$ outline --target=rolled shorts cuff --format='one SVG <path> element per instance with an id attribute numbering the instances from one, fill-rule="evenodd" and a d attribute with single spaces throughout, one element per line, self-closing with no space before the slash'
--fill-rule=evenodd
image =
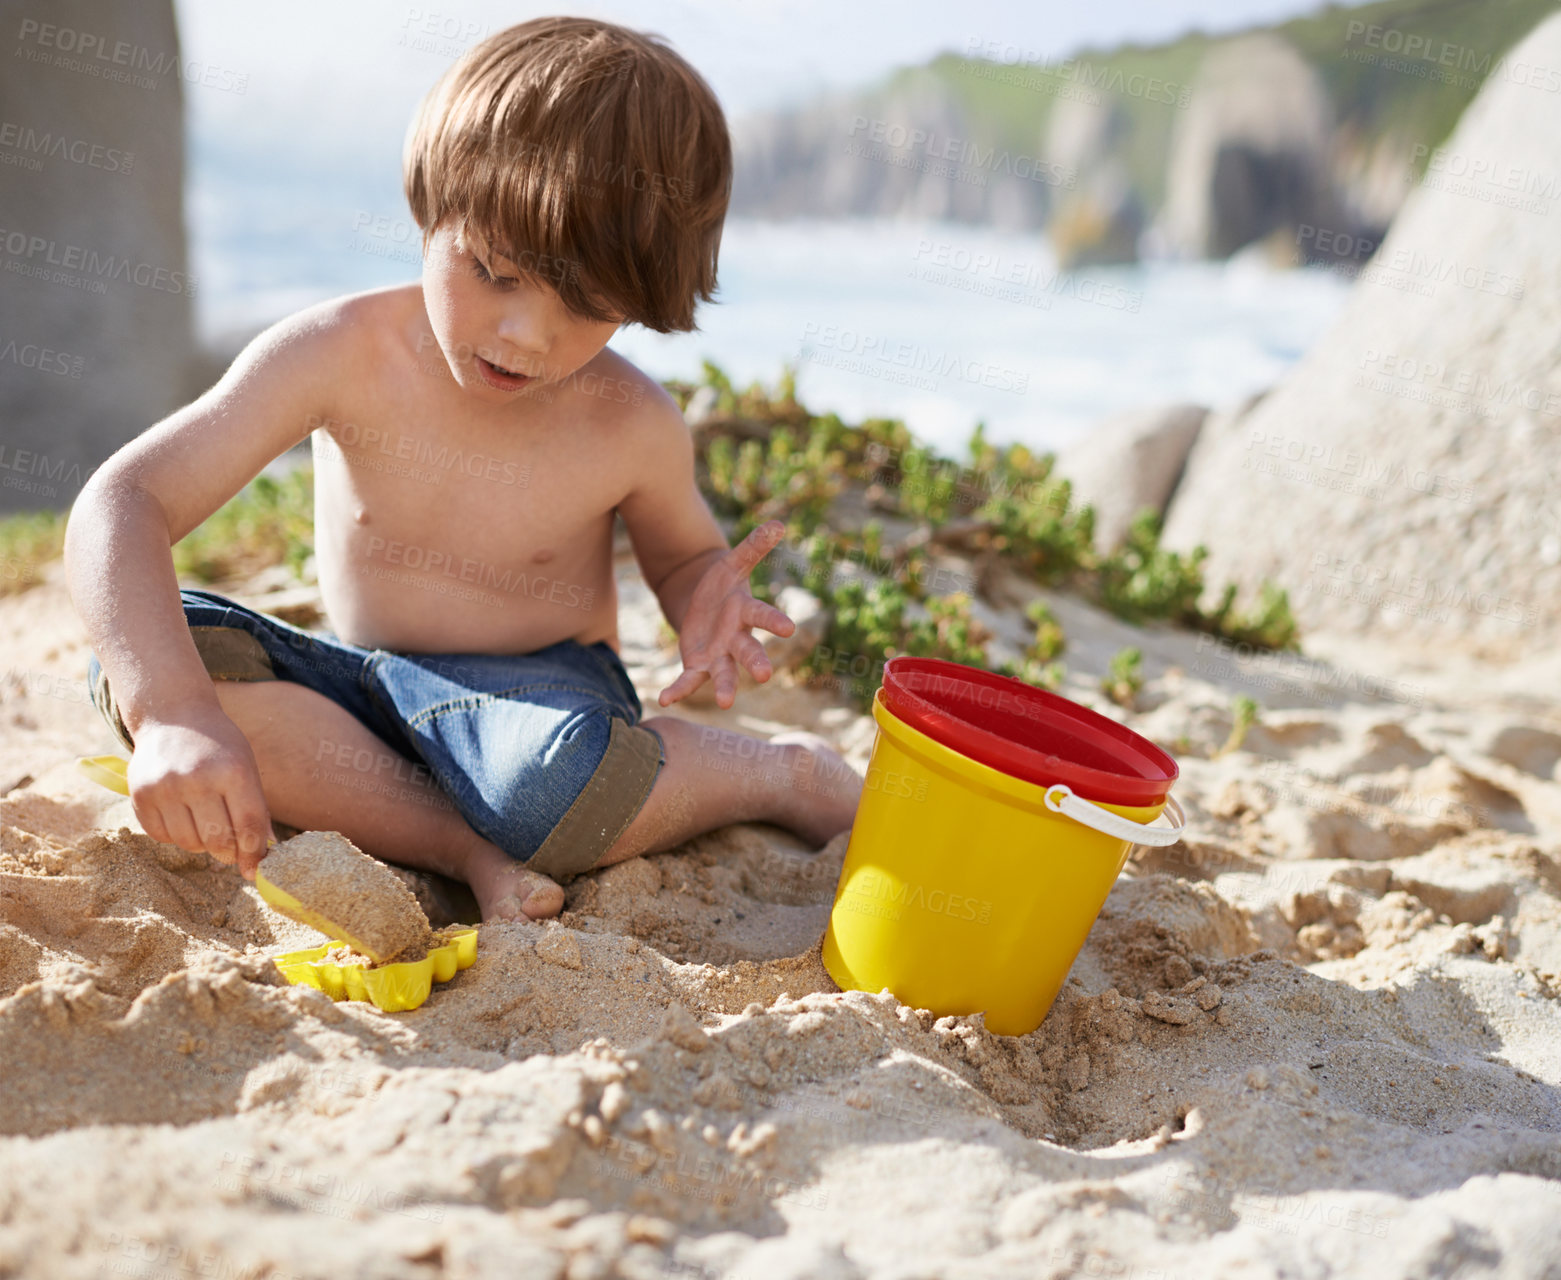
<path id="1" fill-rule="evenodd" d="M 191 626 L 189 630 L 198 652 L 208 673 L 213 680 L 238 681 L 260 681 L 277 679 L 271 659 L 254 635 L 236 628 L 216 626 Z M 109 678 L 94 655 L 90 668 L 90 698 L 127 752 L 134 750 L 133 740 L 114 698 Z"/>
<path id="2" fill-rule="evenodd" d="M 525 863 L 528 868 L 564 881 L 594 868 L 641 810 L 666 759 L 659 736 L 651 730 L 613 716 L 607 748 L 591 778 L 540 847 Z"/>

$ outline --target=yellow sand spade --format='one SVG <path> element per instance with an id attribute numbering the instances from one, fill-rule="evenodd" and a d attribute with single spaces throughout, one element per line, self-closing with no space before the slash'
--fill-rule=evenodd
<path id="1" fill-rule="evenodd" d="M 331 941 L 322 946 L 275 956 L 273 960 L 288 983 L 317 987 L 335 1000 L 367 1000 L 385 1012 L 416 1010 L 428 999 L 433 983 L 446 981 L 476 960 L 477 930 L 449 929 L 430 937 L 427 919 L 412 893 L 389 870 L 336 833 L 307 832 L 281 843 L 269 841 L 266 862 L 270 874 L 257 873 L 255 884 L 264 900 L 282 914 L 324 932 Z M 95 782 L 122 795 L 129 795 L 126 759 L 114 755 L 78 758 L 78 767 Z M 375 961 L 375 968 L 333 962 L 327 956 L 343 943 Z M 420 960 L 384 963 L 395 956 L 432 942 Z M 292 892 L 277 885 L 280 879 Z"/>

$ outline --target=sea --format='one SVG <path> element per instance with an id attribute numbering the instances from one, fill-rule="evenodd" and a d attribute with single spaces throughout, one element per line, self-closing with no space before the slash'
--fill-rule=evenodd
<path id="1" fill-rule="evenodd" d="M 1178 402 L 1227 407 L 1273 385 L 1336 318 L 1350 283 L 1326 271 L 1276 269 L 1255 258 L 1061 269 L 1040 232 L 1004 232 L 965 224 L 898 221 L 770 221 L 732 217 L 721 244 L 718 298 L 700 308 L 697 332 L 670 336 L 626 326 L 610 345 L 656 378 L 696 379 L 708 360 L 738 383 L 774 384 L 788 366 L 795 370 L 799 398 L 816 412 L 835 411 L 849 422 L 872 416 L 903 418 L 915 436 L 945 453 L 959 455 L 978 421 L 992 442 L 1021 441 L 1039 449 L 1059 449 L 1114 413 Z M 275 174 L 210 153 L 195 156 L 187 202 L 200 331 L 207 342 L 228 346 L 289 312 L 327 297 L 414 280 L 420 272 L 420 235 L 393 186 L 354 179 L 352 172 Z"/>

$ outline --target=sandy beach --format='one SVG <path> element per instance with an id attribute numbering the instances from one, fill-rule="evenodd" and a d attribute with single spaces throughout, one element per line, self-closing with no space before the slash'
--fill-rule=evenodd
<path id="1" fill-rule="evenodd" d="M 235 872 L 138 834 L 128 803 L 82 779 L 72 761 L 115 746 L 84 694 L 85 642 L 54 566 L 42 586 L 0 602 L 0 644 L 11 663 L 0 698 L 0 1067 L 0 1276 L 711 1277 L 1540 1275 L 1561 1264 L 1561 1013 L 1560 723 L 1511 668 L 1487 681 L 1373 647 L 1373 666 L 1297 655 L 1254 657 L 1182 631 L 1134 629 L 1069 596 L 1052 601 L 1070 637 L 1069 693 L 1177 750 L 1189 837 L 1164 851 L 1137 850 L 1043 1027 L 1022 1038 L 991 1035 L 978 1017 L 936 1018 L 883 994 L 838 993 L 818 956 L 847 836 L 815 854 L 775 827 L 737 826 L 573 882 L 559 922 L 483 926 L 478 960 L 413 1013 L 391 1014 L 283 984 L 267 956 L 321 939 L 271 912 Z M 680 707 L 686 715 L 759 733 L 800 726 L 823 734 L 863 768 L 874 726 L 833 694 L 784 677 L 743 691 L 733 711 Z M 649 706 L 673 656 L 657 647 L 655 601 L 620 555 L 624 656 Z M 1132 713 L 1111 706 L 1094 686 L 1114 650 L 1139 643 L 1148 680 Z M 1266 711 L 1238 748 L 1219 755 L 1236 693 L 1258 695 Z"/>

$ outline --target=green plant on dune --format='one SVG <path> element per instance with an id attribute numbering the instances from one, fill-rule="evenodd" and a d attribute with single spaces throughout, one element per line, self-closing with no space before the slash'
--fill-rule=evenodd
<path id="1" fill-rule="evenodd" d="M 1101 689 L 1112 702 L 1131 710 L 1144 682 L 1141 651 L 1135 647 L 1126 647 L 1119 651 L 1111 658 L 1107 674 L 1101 681 Z"/>
<path id="2" fill-rule="evenodd" d="M 1071 482 L 1054 475 L 1055 458 L 1050 454 L 1037 454 L 1022 444 L 989 445 L 979 424 L 966 445 L 974 487 L 983 498 L 973 517 L 991 526 L 990 546 L 1043 582 L 1058 582 L 1091 565 L 1093 555 L 1094 509 L 1073 506 Z"/>
<path id="3" fill-rule="evenodd" d="M 1232 727 L 1226 740 L 1213 754 L 1212 758 L 1219 758 L 1240 749 L 1247 733 L 1252 726 L 1260 721 L 1260 705 L 1248 695 L 1238 695 L 1232 702 Z"/>
<path id="4" fill-rule="evenodd" d="M 1119 617 L 1135 623 L 1155 618 L 1182 625 L 1196 625 L 1201 619 L 1197 603 L 1204 590 L 1202 565 L 1208 554 L 1202 546 L 1185 555 L 1163 548 L 1159 542 L 1160 516 L 1147 508 L 1136 515 L 1121 546 L 1101 561 L 1098 570 L 1098 589 L 1102 603 Z"/>
<path id="5" fill-rule="evenodd" d="M 1058 691 L 1066 674 L 1065 665 L 1059 662 L 1042 663 L 1028 657 L 1020 660 L 1003 662 L 997 668 L 998 673 L 1021 680 L 1027 684 L 1052 692 Z"/>
<path id="6" fill-rule="evenodd" d="M 0 597 L 24 591 L 42 581 L 42 565 L 60 556 L 63 547 L 66 518 L 64 513 L 45 511 L 18 515 L 0 519 Z"/>
<path id="7" fill-rule="evenodd" d="M 771 518 L 783 518 L 803 535 L 823 524 L 830 502 L 839 494 L 846 460 L 838 448 L 839 419 L 814 419 L 800 427 L 775 426 L 766 440 L 746 439 L 739 442 L 729 435 L 713 434 L 704 452 L 704 490 L 716 512 L 735 519 L 734 542 Z"/>
<path id="8" fill-rule="evenodd" d="M 172 548 L 176 573 L 205 582 L 216 582 L 245 576 L 273 564 L 284 564 L 296 573 L 313 552 L 313 467 L 299 466 L 279 478 L 261 474 Z"/>
<path id="9" fill-rule="evenodd" d="M 859 707 L 869 706 L 880 681 L 885 661 L 899 655 L 937 658 L 985 667 L 986 629 L 971 614 L 971 598 L 962 592 L 926 601 L 923 617 L 910 618 L 913 602 L 902 585 L 882 577 L 869 582 L 853 577 L 837 584 L 832 577 L 815 579 L 817 592 L 830 610 L 830 621 L 823 643 L 802 663 L 803 674 L 816 678 L 839 679 Z"/>
<path id="10" fill-rule="evenodd" d="M 1033 636 L 1020 661 L 1006 661 L 997 668 L 1001 674 L 1020 679 L 1029 684 L 1052 691 L 1059 689 L 1066 672 L 1063 664 L 1055 660 L 1067 646 L 1063 630 L 1049 606 L 1044 601 L 1036 600 L 1026 608 L 1026 617 L 1036 627 Z"/>
<path id="11" fill-rule="evenodd" d="M 1036 627 L 1028 655 L 1041 662 L 1049 662 L 1059 656 L 1066 646 L 1066 640 L 1062 628 L 1048 604 L 1039 600 L 1031 603 L 1026 609 L 1026 617 Z"/>
<path id="12" fill-rule="evenodd" d="M 939 549 L 995 557 L 1038 583 L 1067 584 L 1127 621 L 1184 626 L 1266 647 L 1295 647 L 1297 632 L 1285 593 L 1265 583 L 1252 613 L 1237 609 L 1235 585 L 1225 588 L 1217 609 L 1203 612 L 1205 549 L 1182 553 L 1161 546 L 1159 517 L 1147 511 L 1134 521 L 1122 546 L 1107 556 L 1094 552 L 1094 510 L 1074 504 L 1071 484 L 1054 474 L 1054 458 L 1019 444 L 993 445 L 978 422 L 968 441 L 965 461 L 957 462 L 913 441 L 903 421 L 875 418 L 853 427 L 833 415 L 815 417 L 797 402 L 789 371 L 775 394 L 755 383 L 739 393 L 715 366 L 708 366 L 709 383 L 733 414 L 702 434 L 703 484 L 713 507 L 733 521 L 733 541 L 770 517 L 787 520 L 789 540 L 804 547 L 805 566 L 790 572 L 770 563 L 754 579 L 755 594 L 770 601 L 784 581 L 795 579 L 820 598 L 835 617 L 822 648 L 827 655 L 856 654 L 877 665 L 894 653 L 961 653 L 973 665 L 992 668 L 974 629 L 945 618 L 939 647 L 913 618 L 909 605 L 946 611 L 929 592 Z M 1063 678 L 1061 628 L 1043 604 L 1029 614 L 1037 631 L 1022 657 L 996 668 L 1042 687 L 1057 688 Z M 848 486 L 859 486 L 871 508 L 923 531 L 890 545 L 877 515 L 854 530 L 832 523 L 832 509 Z M 676 394 L 686 402 L 696 388 L 678 383 Z"/>
<path id="13" fill-rule="evenodd" d="M 1198 604 L 1205 592 L 1203 568 L 1208 552 L 1200 546 L 1185 554 L 1161 547 L 1159 514 L 1146 509 L 1136 516 L 1122 545 L 1098 564 L 1098 586 L 1101 602 L 1121 619 L 1137 623 L 1161 620 L 1259 647 L 1280 650 L 1297 648 L 1299 633 L 1286 592 L 1269 582 L 1261 584 L 1257 606 L 1248 614 L 1236 609 L 1237 586 L 1233 582 L 1224 586 L 1218 606 L 1206 612 Z"/>
<path id="14" fill-rule="evenodd" d="M 1284 651 L 1299 649 L 1299 627 L 1290 605 L 1287 592 L 1266 580 L 1260 585 L 1258 602 L 1251 613 L 1242 613 L 1234 607 L 1237 590 L 1235 584 L 1227 584 L 1223 590 L 1220 605 L 1204 618 L 1200 629 L 1235 642 L 1249 644 L 1256 648 Z"/>

